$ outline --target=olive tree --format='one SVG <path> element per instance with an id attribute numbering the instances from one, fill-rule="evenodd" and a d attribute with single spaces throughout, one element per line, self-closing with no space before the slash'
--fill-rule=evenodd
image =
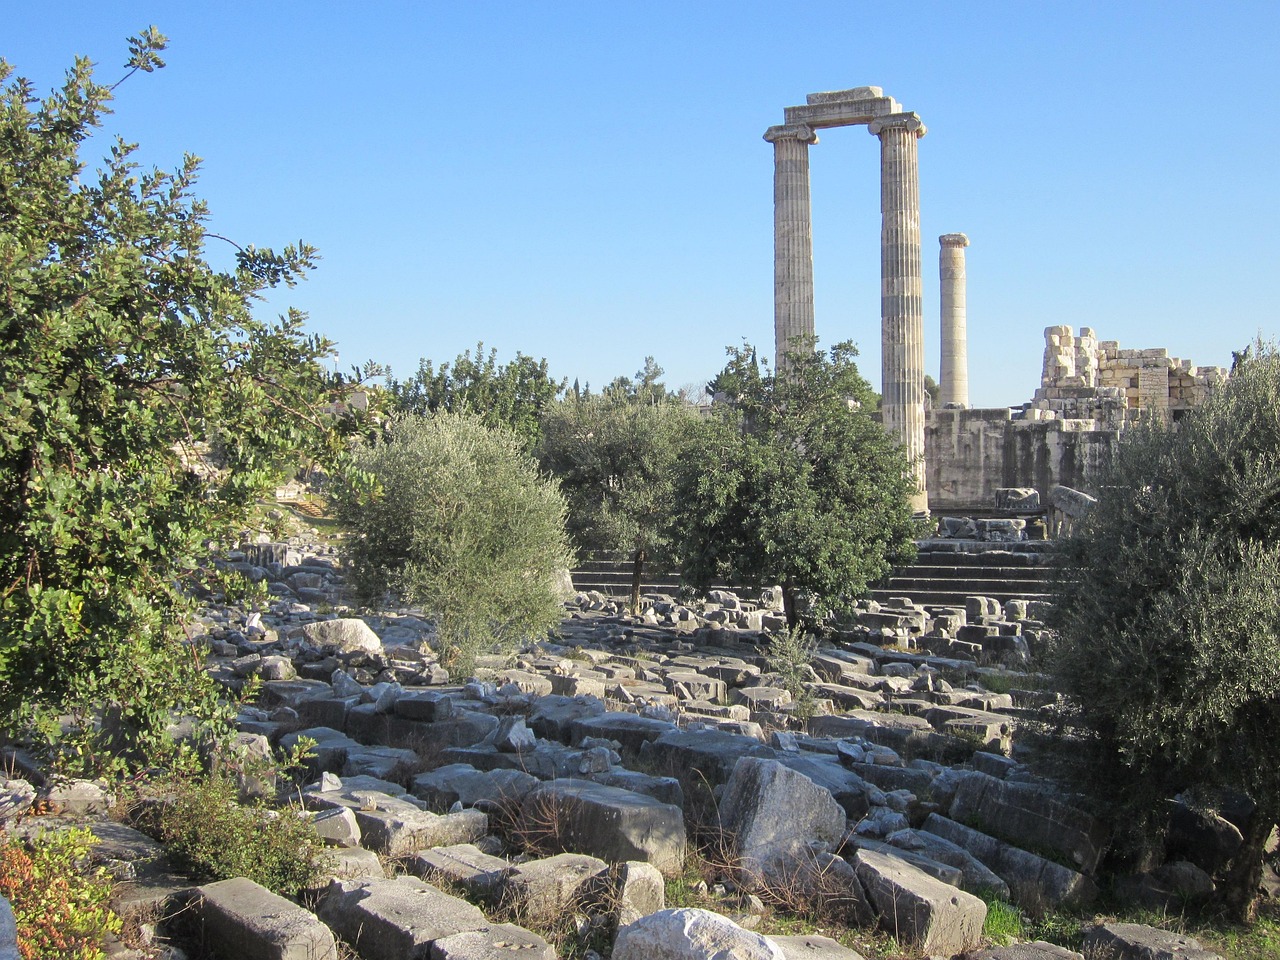
<path id="1" fill-rule="evenodd" d="M 702 586 L 717 578 L 744 585 L 781 584 L 788 624 L 794 628 L 799 620 L 798 598 L 806 593 L 825 606 L 846 607 L 894 566 L 914 557 L 914 537 L 919 534 L 909 501 L 915 485 L 909 463 L 896 440 L 869 414 L 876 397 L 853 363 L 857 352 L 851 343 L 838 344 L 825 353 L 799 341 L 788 355 L 784 373 L 770 374 L 751 347 L 729 348 L 729 363 L 712 384 L 718 400 L 696 446 L 683 460 L 677 501 L 681 514 L 683 569 L 687 579 Z"/>
<path id="2" fill-rule="evenodd" d="M 1175 424 L 1152 418 L 1125 433 L 1099 483 L 1099 502 L 1060 551 L 1064 572 L 1056 602 L 1057 643 L 1052 666 L 1070 700 L 1078 742 L 1072 748 L 1085 762 L 1093 786 L 1131 814 L 1156 839 L 1166 820 L 1168 799 L 1183 791 L 1209 798 L 1223 789 L 1241 792 L 1257 806 L 1242 831 L 1244 844 L 1220 881 L 1219 893 L 1233 915 L 1248 917 L 1259 883 L 1264 844 L 1280 816 L 1280 613 L 1275 590 L 1280 578 L 1280 357 L 1273 346 L 1260 345 L 1206 403 Z"/>
<path id="3" fill-rule="evenodd" d="M 578 397 L 572 395 L 548 408 L 543 418 L 539 457 L 544 468 L 559 479 L 570 505 L 568 529 L 580 546 L 589 549 L 626 552 L 632 562 L 631 607 L 638 614 L 644 565 L 652 559 L 674 559 L 677 466 L 697 426 L 694 410 L 675 399 L 655 399 L 650 385 L 641 393 L 607 390 L 603 395 Z"/>
<path id="4" fill-rule="evenodd" d="M 315 410 L 328 399 L 322 365 L 329 344 L 305 333 L 301 314 L 264 322 L 250 311 L 261 290 L 297 281 L 313 263 L 315 252 L 304 243 L 281 250 L 241 247 L 230 270 L 216 270 L 205 259 L 207 208 L 192 193 L 198 162 L 189 155 L 175 173 L 141 169 L 131 159 L 133 145 L 116 140 L 99 171 L 89 174 L 81 156 L 114 96 L 81 57 L 67 73 L 64 85 L 42 100 L 0 60 L 0 353 L 0 726 L 10 733 L 35 728 L 66 745 L 89 767 L 105 759 L 94 717 L 114 716 L 114 746 L 152 763 L 174 711 L 213 711 L 214 691 L 180 641 L 184 599 L 178 582 L 195 565 L 202 541 L 242 525 L 246 510 L 301 447 L 315 449 L 327 430 Z M 129 72 L 161 68 L 165 38 L 152 28 L 130 41 Z M 67 737 L 67 713 L 79 735 Z"/>
<path id="5" fill-rule="evenodd" d="M 439 412 L 425 416 L 404 416 L 389 424 L 384 437 L 356 448 L 335 501 L 339 518 L 351 531 L 346 552 L 355 585 L 371 601 L 389 593 L 402 603 L 421 606 L 435 621 L 445 664 L 459 673 L 470 669 L 477 654 L 493 649 L 510 652 L 520 641 L 547 633 L 564 615 L 558 577 L 574 563 L 564 526 L 566 506 L 557 484 L 542 475 L 513 430 L 486 426 L 476 414 Z"/>

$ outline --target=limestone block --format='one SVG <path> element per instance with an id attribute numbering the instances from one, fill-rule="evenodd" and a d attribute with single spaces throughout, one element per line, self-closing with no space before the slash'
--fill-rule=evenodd
<path id="1" fill-rule="evenodd" d="M 794 936 L 773 936 L 769 938 L 782 952 L 786 960 L 863 960 L 862 955 L 831 938 L 818 935 L 796 935 Z"/>
<path id="2" fill-rule="evenodd" d="M 401 876 L 391 880 L 364 880 L 342 881 L 331 884 L 319 906 L 319 916 L 342 939 L 353 946 L 364 960 L 425 960 L 434 941 L 465 932 L 480 930 L 489 926 L 482 912 L 465 901 L 447 894 L 414 877 Z"/>
<path id="3" fill-rule="evenodd" d="M 501 769 L 482 771 L 468 764 L 459 763 L 446 765 L 418 775 L 411 783 L 411 793 L 428 804 L 433 811 L 440 813 L 448 811 L 456 803 L 461 803 L 463 807 L 472 807 L 482 800 L 512 810 L 517 809 L 525 796 L 538 782 L 536 777 L 517 769 Z"/>
<path id="4" fill-rule="evenodd" d="M 0 960 L 21 960 L 17 941 L 17 930 L 16 921 L 11 904 L 6 898 L 0 896 Z"/>
<path id="5" fill-rule="evenodd" d="M 786 960 L 783 951 L 769 939 L 740 927 L 728 918 L 706 910 L 685 908 L 662 910 L 639 919 L 621 929 L 615 941 L 612 953 L 613 960 L 708 960 L 712 958 L 739 960 Z"/>
<path id="6" fill-rule="evenodd" d="M 1019 943 L 1004 947 L 993 947 L 966 954 L 966 960 L 1084 960 L 1083 954 L 1043 941 L 1035 941 L 1026 943 Z"/>
<path id="7" fill-rule="evenodd" d="M 958 821 L 984 824 L 988 833 L 1015 845 L 1055 851 L 1073 863 L 1084 873 L 1092 874 L 1106 849 L 1109 832 L 1106 825 L 1037 785 L 1002 780 L 977 771 L 967 771 L 960 780 L 950 810 L 951 818 Z"/>
<path id="8" fill-rule="evenodd" d="M 565 853 L 550 857 L 514 865 L 503 881 L 501 895 L 503 902 L 525 922 L 535 924 L 551 920 L 574 907 L 590 885 L 604 882 L 607 877 L 608 865 L 597 858 L 579 854 Z"/>
<path id="9" fill-rule="evenodd" d="M 344 847 L 325 851 L 328 863 L 327 876 L 329 880 L 386 879 L 386 873 L 382 862 L 375 852 L 359 847 Z"/>
<path id="10" fill-rule="evenodd" d="M 471 896 L 486 900 L 495 899 L 512 868 L 507 860 L 484 853 L 473 844 L 457 844 L 418 851 L 405 860 L 405 870 L 429 883 L 447 882 L 465 890 Z"/>
<path id="11" fill-rule="evenodd" d="M 621 928 L 641 918 L 665 908 L 665 881 L 660 871 L 650 863 L 638 861 L 628 861 L 617 868 L 614 873 L 613 884 L 614 895 L 611 900 L 616 928 Z"/>
<path id="12" fill-rule="evenodd" d="M 338 807 L 317 812 L 311 820 L 317 834 L 328 846 L 355 847 L 360 845 L 361 831 L 353 811 L 345 807 Z"/>
<path id="13" fill-rule="evenodd" d="M 404 695 L 395 700 L 394 711 L 398 716 L 413 720 L 432 722 L 450 719 L 454 714 L 454 697 L 438 692 L 417 692 Z"/>
<path id="14" fill-rule="evenodd" d="M 338 952 L 332 932 L 315 915 L 246 878 L 234 878 L 197 887 L 193 907 L 209 941 L 216 943 L 224 953 L 248 960 L 337 960 Z"/>
<path id="15" fill-rule="evenodd" d="M 671 732 L 645 745 L 642 755 L 649 757 L 659 770 L 667 771 L 683 780 L 687 777 L 702 778 L 713 785 L 726 782 L 741 756 L 774 756 L 773 750 L 754 738 L 737 734 L 711 730 L 691 730 L 679 729 Z"/>
<path id="16" fill-rule="evenodd" d="M 1162 960 L 1225 960 L 1221 954 L 1204 947 L 1194 938 L 1145 925 L 1128 923 L 1100 924 L 1086 931 L 1084 939 L 1084 952 L 1089 956 L 1114 958 L 1118 960 L 1146 960 L 1153 957 Z"/>
<path id="17" fill-rule="evenodd" d="M 381 654 L 383 650 L 382 641 L 377 635 L 363 620 L 356 618 L 346 618 L 333 620 L 313 622 L 305 625 L 302 629 L 303 636 L 313 646 L 325 653 L 339 654 L 357 652 L 369 654 Z"/>
<path id="18" fill-rule="evenodd" d="M 1088 903 L 1096 896 L 1096 887 L 1091 880 L 1078 872 L 1001 841 L 977 830 L 962 825 L 932 812 L 923 824 L 923 829 L 949 840 L 967 850 L 1006 882 L 1015 902 L 1030 909 L 1056 908 L 1060 905 L 1076 905 Z"/>
<path id="19" fill-rule="evenodd" d="M 792 864 L 804 856 L 811 841 L 837 843 L 845 830 L 845 814 L 828 789 L 819 786 L 809 777 L 774 760 L 744 757 L 737 763 L 722 795 L 719 812 L 722 827 L 731 838 L 741 868 L 749 878 L 763 878 L 793 868 Z"/>
<path id="20" fill-rule="evenodd" d="M 950 955 L 974 948 L 980 943 L 987 910 L 986 904 L 979 898 L 943 883 L 898 858 L 867 850 L 859 850 L 854 857 L 854 866 L 873 906 L 879 914 L 881 927 L 903 943 L 910 944 L 923 953 Z"/>
<path id="21" fill-rule="evenodd" d="M 430 960 L 510 960 L 514 953 L 524 960 L 556 960 L 556 950 L 537 934 L 513 924 L 501 923 L 477 930 L 457 934 L 434 941 L 430 948 Z"/>
<path id="22" fill-rule="evenodd" d="M 964 848 L 940 836 L 924 831 L 906 829 L 886 836 L 886 842 L 902 850 L 920 853 L 934 861 L 955 867 L 960 873 L 961 881 L 958 885 L 971 893 L 980 894 L 984 892 L 1007 901 L 1011 895 L 1008 885 L 1002 879 Z"/>
<path id="23" fill-rule="evenodd" d="M 725 681 L 693 671 L 673 671 L 665 677 L 666 688 L 686 700 L 696 700 L 719 701 L 725 699 L 728 691 Z"/>
<path id="24" fill-rule="evenodd" d="M 665 874 L 676 873 L 683 867 L 686 849 L 686 835 L 682 809 L 645 795 L 584 780 L 564 779 L 541 784 L 527 794 L 521 806 L 518 829 L 533 837 L 541 836 L 564 849 L 592 855 L 614 863 L 635 860 L 650 862 Z"/>
<path id="25" fill-rule="evenodd" d="M 676 725 L 668 721 L 627 713 L 613 711 L 595 716 L 576 719 L 570 723 L 570 742 L 577 745 L 589 736 L 618 742 L 623 753 L 638 753 L 644 743 L 652 741 L 676 729 Z"/>

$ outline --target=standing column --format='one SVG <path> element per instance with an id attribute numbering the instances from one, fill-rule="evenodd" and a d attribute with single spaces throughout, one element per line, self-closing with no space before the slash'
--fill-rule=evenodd
<path id="1" fill-rule="evenodd" d="M 944 406 L 948 403 L 968 408 L 967 355 L 966 269 L 964 248 L 970 244 L 964 233 L 940 235 L 940 285 L 941 325 L 940 334 L 941 354 L 939 403 Z"/>
<path id="2" fill-rule="evenodd" d="M 927 509 L 924 462 L 924 365 L 921 251 L 917 140 L 927 131 L 916 113 L 898 113 L 872 119 L 868 130 L 881 141 L 882 254 L 882 414 L 885 427 L 900 438 L 917 480 L 917 493 L 912 503 L 920 512 Z"/>
<path id="3" fill-rule="evenodd" d="M 810 189 L 808 147 L 819 140 L 811 127 L 801 124 L 772 126 L 764 133 L 764 139 L 774 144 L 775 173 L 774 181 L 775 235 L 775 371 L 781 371 L 785 364 L 785 354 L 791 347 L 791 338 L 800 337 L 811 340 L 814 336 L 814 307 Z"/>

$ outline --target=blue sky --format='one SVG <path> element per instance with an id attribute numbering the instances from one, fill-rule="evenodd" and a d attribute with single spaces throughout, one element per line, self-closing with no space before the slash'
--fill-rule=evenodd
<path id="1" fill-rule="evenodd" d="M 1089 326 L 1125 347 L 1164 347 L 1199 364 L 1221 364 L 1256 335 L 1276 336 L 1280 241 L 1280 3 L 811 2 L 416 2 L 1 2 L 0 55 L 47 92 L 77 52 L 100 63 L 100 80 L 119 77 L 128 37 L 154 22 L 170 39 L 167 69 L 122 85 L 109 130 L 141 143 L 144 162 L 173 169 L 187 151 L 205 159 L 198 191 L 211 206 L 211 228 L 240 242 L 279 246 L 301 238 L 318 247 L 324 260 L 305 284 L 272 298 L 265 310 L 305 309 L 315 330 L 338 342 L 342 366 L 372 358 L 407 376 L 423 356 L 446 361 L 476 342 L 549 359 L 554 373 L 600 385 L 655 356 L 673 386 L 705 380 L 722 366 L 726 344 L 772 344 L 772 148 L 760 135 L 810 92 L 877 84 L 929 126 L 920 148 L 927 370 L 938 375 L 937 235 L 967 232 L 970 383 L 974 406 L 1021 404 L 1038 385 L 1045 325 Z M 879 145 L 862 127 L 827 131 L 811 152 L 817 330 L 822 341 L 856 340 L 864 374 L 879 387 Z M 106 152 L 106 136 L 89 147 L 91 160 Z"/>

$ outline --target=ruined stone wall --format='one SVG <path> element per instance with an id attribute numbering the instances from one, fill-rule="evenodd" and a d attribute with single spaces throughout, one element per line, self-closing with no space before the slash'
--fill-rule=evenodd
<path id="1" fill-rule="evenodd" d="M 1042 502 L 1048 503 L 1050 489 L 1057 483 L 1077 489 L 1091 489 L 1091 478 L 1102 464 L 1118 434 L 1116 430 L 1102 428 L 1093 420 L 1014 418 L 1015 410 L 1003 409 L 955 409 L 931 411 L 926 427 L 926 459 L 930 509 L 933 513 L 968 512 L 993 506 L 997 489 L 1005 486 L 1038 489 Z"/>
<path id="2" fill-rule="evenodd" d="M 1057 484 L 1092 492 L 1093 479 L 1122 430 L 1150 412 L 1175 420 L 1201 403 L 1228 375 L 1223 367 L 1195 367 L 1191 362 L 1170 357 L 1165 349 L 1121 349 L 1116 341 L 1099 341 L 1091 328 L 1082 328 L 1078 337 L 1069 326 L 1048 327 L 1040 387 L 1031 401 L 1020 408 L 930 410 L 925 430 L 926 476 L 932 513 L 969 512 L 992 508 L 997 487 L 1037 488 L 1043 502 L 1048 502 L 1050 489 Z"/>

